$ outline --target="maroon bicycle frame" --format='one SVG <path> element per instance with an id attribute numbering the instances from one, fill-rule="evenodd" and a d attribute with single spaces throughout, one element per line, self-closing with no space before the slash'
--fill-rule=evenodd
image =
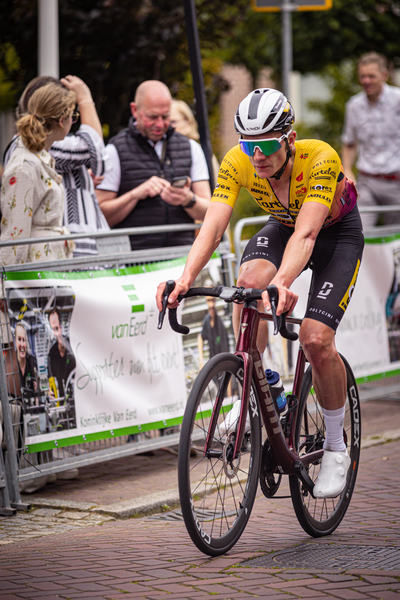
<path id="1" fill-rule="evenodd" d="M 256 337 L 260 320 L 272 321 L 272 315 L 259 313 L 255 307 L 245 303 L 242 311 L 239 332 L 235 354 L 243 360 L 243 376 L 241 409 L 233 456 L 238 457 L 242 444 L 248 410 L 257 411 L 259 407 L 264 425 L 277 462 L 279 472 L 286 474 L 296 474 L 312 492 L 313 482 L 308 478 L 305 466 L 322 458 L 323 449 L 300 456 L 293 450 L 296 421 L 298 417 L 298 405 L 288 416 L 293 423 L 287 440 L 285 438 L 278 412 L 275 406 L 265 374 L 260 354 L 256 345 Z M 301 345 L 298 352 L 293 385 L 293 394 L 297 399 L 300 394 L 306 361 L 304 352 Z M 204 452 L 205 456 L 209 451 L 225 393 L 221 393 L 214 406 Z M 250 394 L 252 380 L 254 382 L 258 396 L 259 404 Z M 285 322 L 300 325 L 303 319 L 287 317 Z M 220 388 L 227 388 L 224 384 Z"/>

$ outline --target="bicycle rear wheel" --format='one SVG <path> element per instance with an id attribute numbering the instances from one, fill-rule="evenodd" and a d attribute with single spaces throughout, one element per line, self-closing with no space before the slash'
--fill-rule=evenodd
<path id="1" fill-rule="evenodd" d="M 347 380 L 347 390 L 346 409 L 344 427 L 344 438 L 351 461 L 347 477 L 346 485 L 340 496 L 336 498 L 314 499 L 296 476 L 290 475 L 289 480 L 293 506 L 299 523 L 308 534 L 314 537 L 320 537 L 332 533 L 339 525 L 345 514 L 351 499 L 355 484 L 359 462 L 361 434 L 361 416 L 359 395 L 354 375 L 347 361 L 341 356 L 346 368 Z M 325 425 L 322 411 L 312 387 L 312 370 L 310 365 L 304 377 L 299 403 L 299 409 L 295 438 L 296 450 L 300 456 L 322 448 L 325 437 Z M 320 467 L 320 460 L 307 466 L 308 473 L 312 480 L 316 481 Z"/>
<path id="2" fill-rule="evenodd" d="M 249 519 L 257 490 L 261 447 L 261 430 L 258 404 L 255 388 L 251 386 L 249 409 L 244 438 L 239 456 L 232 461 L 233 448 L 236 437 L 237 417 L 233 416 L 241 397 L 243 372 L 243 361 L 230 353 L 223 353 L 212 358 L 199 374 L 190 393 L 183 421 L 179 447 L 178 466 L 178 477 L 181 508 L 188 533 L 196 546 L 207 555 L 217 556 L 227 552 L 239 539 Z M 222 394 L 223 400 L 219 411 L 217 424 L 210 446 L 211 451 L 207 457 L 204 451 L 214 405 Z"/>

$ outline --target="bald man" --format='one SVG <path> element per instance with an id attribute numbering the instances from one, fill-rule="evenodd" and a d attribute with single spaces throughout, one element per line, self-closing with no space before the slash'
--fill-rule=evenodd
<path id="1" fill-rule="evenodd" d="M 144 82 L 137 88 L 134 100 L 130 105 L 132 116 L 127 127 L 110 140 L 107 149 L 113 167 L 96 190 L 98 200 L 110 226 L 114 228 L 120 228 L 192 223 L 196 220 L 203 220 L 211 197 L 208 171 L 205 156 L 199 144 L 176 132 L 170 125 L 170 109 L 172 100 L 168 87 L 160 81 L 149 80 Z M 194 237 L 193 230 L 168 233 L 154 233 L 130 237 L 132 250 L 145 249 L 192 244 Z"/>

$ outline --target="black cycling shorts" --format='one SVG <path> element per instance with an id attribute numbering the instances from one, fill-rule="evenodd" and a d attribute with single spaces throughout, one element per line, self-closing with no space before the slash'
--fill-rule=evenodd
<path id="1" fill-rule="evenodd" d="M 357 206 L 340 221 L 321 230 L 317 237 L 311 258 L 306 268 L 311 268 L 313 272 L 310 299 L 304 316 L 324 323 L 336 331 L 352 296 L 360 267 L 364 245 L 364 239 L 359 212 Z M 270 217 L 266 225 L 249 242 L 244 251 L 241 263 L 262 258 L 271 262 L 279 269 L 286 245 L 295 229 L 279 223 L 274 217 Z"/>

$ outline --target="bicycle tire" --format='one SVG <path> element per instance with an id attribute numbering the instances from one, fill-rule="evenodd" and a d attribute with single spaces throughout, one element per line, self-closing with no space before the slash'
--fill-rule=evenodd
<path id="1" fill-rule="evenodd" d="M 183 420 L 179 446 L 178 465 L 178 479 L 181 508 L 187 530 L 192 540 L 199 550 L 210 556 L 218 556 L 227 552 L 238 540 L 243 532 L 251 513 L 257 489 L 259 475 L 261 446 L 261 428 L 258 401 L 253 383 L 250 391 L 249 418 L 250 430 L 247 421 L 245 435 L 239 457 L 233 462 L 228 460 L 229 451 L 235 438 L 235 422 L 227 429 L 226 421 L 229 410 L 241 397 L 243 370 L 243 360 L 229 353 L 222 353 L 213 357 L 205 366 L 199 374 L 190 393 Z M 218 393 L 224 393 L 224 400 L 221 407 L 211 446 L 214 456 L 210 457 L 205 456 L 204 452 L 212 411 Z M 227 385 L 225 377 L 229 378 L 231 385 Z"/>
<path id="2" fill-rule="evenodd" d="M 347 388 L 346 409 L 344 427 L 344 438 L 351 461 L 345 488 L 338 498 L 314 499 L 295 475 L 289 475 L 290 488 L 293 506 L 298 520 L 303 529 L 310 535 L 314 537 L 320 537 L 331 534 L 340 524 L 348 508 L 353 492 L 356 480 L 360 455 L 361 429 L 361 415 L 359 395 L 354 375 L 347 361 L 341 356 L 346 369 L 347 379 Z M 312 369 L 309 365 L 304 377 L 299 403 L 299 410 L 295 436 L 295 448 L 300 455 L 322 448 L 325 435 L 325 425 L 320 405 L 312 388 Z M 319 471 L 320 461 L 307 467 L 309 476 L 315 482 Z"/>

